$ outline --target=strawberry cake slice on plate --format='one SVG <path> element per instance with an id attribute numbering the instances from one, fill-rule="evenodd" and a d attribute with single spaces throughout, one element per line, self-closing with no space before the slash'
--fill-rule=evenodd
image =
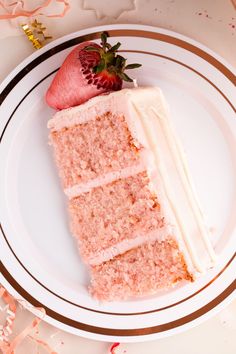
<path id="1" fill-rule="evenodd" d="M 170 122 L 167 105 L 160 89 L 155 87 L 127 89 L 121 89 L 122 79 L 131 80 L 123 71 L 128 68 L 139 67 L 138 63 L 126 66 L 125 59 L 115 53 L 120 44 L 112 47 L 106 43 L 106 35 L 102 40 L 102 47 L 88 42 L 76 47 L 67 58 L 48 91 L 46 100 L 52 107 L 61 109 L 48 123 L 50 138 L 63 187 L 68 199 L 71 233 L 75 236 L 81 256 L 88 267 L 91 276 L 90 293 L 99 300 L 116 300 L 155 294 L 159 289 L 168 288 L 181 281 L 194 281 L 197 275 L 211 267 L 215 259 L 215 254 L 208 237 L 208 231 L 191 181 L 183 151 Z M 80 57 L 75 54 L 76 50 L 83 53 Z M 76 57 L 79 62 L 77 69 L 75 63 Z M 86 54 L 89 62 L 93 64 L 86 64 Z M 93 63 L 90 57 L 97 58 Z M 72 67 L 68 66 L 72 58 Z M 79 84 L 75 85 L 75 77 Z"/>

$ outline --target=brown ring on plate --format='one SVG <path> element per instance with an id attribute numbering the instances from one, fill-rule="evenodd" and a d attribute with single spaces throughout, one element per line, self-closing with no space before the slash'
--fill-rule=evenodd
<path id="1" fill-rule="evenodd" d="M 114 336 L 131 336 L 146 335 L 163 332 L 181 326 L 194 320 L 208 312 L 218 305 L 232 293 L 236 288 L 236 280 L 231 283 L 224 291 L 215 298 L 205 305 L 199 309 L 195 311 L 190 314 L 176 320 L 159 325 L 145 328 L 129 329 L 115 329 L 93 326 L 73 320 L 58 313 L 52 310 L 38 301 L 22 288 L 15 280 L 1 263 L 1 269 L 3 272 L 3 274 L 7 280 L 16 291 L 31 304 L 37 307 L 42 307 L 46 310 L 46 314 L 59 322 L 84 331 L 98 334 Z M 230 261 L 227 265 L 232 261 L 235 255 L 234 255 Z M 226 269 L 224 268 L 222 272 Z"/>
<path id="2" fill-rule="evenodd" d="M 90 332 L 111 335 L 119 335 L 123 336 L 142 335 L 160 332 L 171 329 L 189 322 L 197 318 L 210 310 L 216 306 L 232 293 L 235 288 L 235 282 L 231 283 L 222 293 L 206 305 L 194 312 L 180 319 L 158 326 L 147 328 L 128 330 L 121 329 L 117 330 L 92 326 L 75 321 L 63 316 L 48 308 L 44 305 L 40 303 L 24 290 L 9 273 L 2 263 L 0 263 L 0 268 L 5 277 L 20 295 L 35 306 L 41 306 L 45 308 L 48 315 L 53 318 L 68 325 Z M 201 49 L 187 42 L 171 36 L 148 31 L 136 30 L 110 30 L 109 33 L 113 36 L 131 36 L 155 39 L 176 45 L 199 56 L 214 66 L 220 71 L 234 84 L 236 84 L 236 79 L 234 74 L 220 62 L 209 54 L 205 52 Z M 43 61 L 58 52 L 84 41 L 100 38 L 100 31 L 83 36 L 74 38 L 63 43 L 42 54 L 30 63 L 14 77 L 2 92 L 0 98 L 0 105 L 16 84 L 35 67 Z M 235 254 L 221 271 L 207 284 L 200 290 L 179 302 L 163 308 L 139 313 L 110 313 L 87 308 L 73 303 L 52 292 L 37 280 L 33 276 L 24 266 L 17 257 L 11 247 L 2 229 L 5 239 L 14 255 L 18 261 L 31 277 L 46 289 L 61 299 L 74 305 L 90 311 L 106 314 L 119 315 L 136 315 L 149 313 L 163 310 L 183 302 L 194 296 L 210 285 L 215 279 L 219 277 L 234 259 Z M 132 51 L 126 50 L 126 52 L 136 52 L 158 56 L 171 60 L 190 69 L 209 82 L 226 100 L 234 111 L 236 111 L 233 105 L 229 100 L 213 83 L 200 73 L 185 64 L 174 59 L 153 53 L 138 51 Z M 6 125 L 2 134 L 1 139 L 14 113 L 26 96 L 41 82 L 47 77 L 45 77 L 31 89 L 19 103 L 13 112 Z"/>

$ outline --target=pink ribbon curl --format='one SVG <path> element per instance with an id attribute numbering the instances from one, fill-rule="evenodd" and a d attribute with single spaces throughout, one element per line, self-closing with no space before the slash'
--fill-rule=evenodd
<path id="1" fill-rule="evenodd" d="M 43 318 L 35 317 L 31 323 L 10 342 L 7 337 L 12 332 L 11 330 L 13 326 L 16 316 L 17 303 L 13 296 L 10 295 L 5 289 L 5 288 L 0 285 L 0 296 L 6 304 L 8 306 L 6 324 L 3 328 L 3 332 L 7 332 L 7 336 L 4 336 L 0 342 L 0 353 L 2 350 L 2 354 L 14 354 L 17 347 L 23 340 L 27 337 L 33 340 L 38 344 L 42 346 L 51 354 L 58 354 L 50 348 L 50 347 L 47 343 L 40 339 L 38 339 L 30 335 L 33 329 L 38 327 L 39 323 L 43 320 L 41 319 Z M 34 308 L 39 310 L 42 315 L 42 317 L 45 316 L 46 311 L 42 308 Z"/>
<path id="2" fill-rule="evenodd" d="M 63 5 L 63 9 L 61 13 L 48 15 L 49 14 L 44 14 L 41 10 L 49 6 L 53 1 L 54 0 L 48 0 L 44 1 L 41 5 L 37 7 L 32 10 L 28 10 L 24 9 L 25 5 L 24 0 L 18 1 L 13 2 L 7 5 L 5 1 L 6 0 L 0 0 L 0 7 L 2 7 L 7 13 L 0 15 L 0 20 L 3 19 L 14 19 L 20 17 L 29 17 L 39 15 L 43 15 L 49 18 L 58 18 L 63 17 L 70 8 L 70 6 L 69 1 L 65 0 L 55 0 L 56 2 L 64 4 Z M 17 11 L 18 4 L 19 5 L 21 5 L 21 10 Z"/>

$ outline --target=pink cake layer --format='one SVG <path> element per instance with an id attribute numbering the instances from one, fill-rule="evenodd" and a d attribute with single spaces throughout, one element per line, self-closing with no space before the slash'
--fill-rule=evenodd
<path id="1" fill-rule="evenodd" d="M 136 175 L 124 179 L 120 179 L 112 183 L 96 188 L 73 199 L 69 203 L 69 209 L 71 220 L 71 228 L 73 235 L 78 239 L 81 255 L 88 263 L 91 258 L 97 257 L 103 251 L 125 240 L 129 240 L 147 234 L 164 226 L 164 219 L 160 212 L 160 206 L 156 197 L 150 190 L 148 186 L 149 179 L 145 171 Z M 162 234 L 162 237 L 169 236 Z"/>
<path id="2" fill-rule="evenodd" d="M 109 300 L 122 300 L 130 298 L 151 295 L 164 288 L 168 288 L 180 281 L 185 280 L 192 281 L 192 277 L 188 272 L 184 259 L 178 248 L 176 242 L 170 238 L 164 241 L 143 244 L 142 246 L 132 249 L 125 253 L 116 257 L 109 261 L 97 266 L 91 268 L 91 282 L 90 291 L 92 295 L 99 300 Z"/>
<path id="3" fill-rule="evenodd" d="M 80 183 L 89 181 L 107 173 L 114 171 L 118 171 L 128 166 L 137 165 L 139 158 L 138 152 L 140 148 L 139 144 L 134 141 L 128 129 L 124 116 L 120 115 L 114 115 L 108 112 L 102 116 L 98 116 L 93 119 L 81 124 L 68 128 L 64 128 L 60 130 L 51 132 L 50 136 L 51 142 L 54 148 L 55 159 L 58 166 L 60 175 L 64 188 L 68 188 Z"/>

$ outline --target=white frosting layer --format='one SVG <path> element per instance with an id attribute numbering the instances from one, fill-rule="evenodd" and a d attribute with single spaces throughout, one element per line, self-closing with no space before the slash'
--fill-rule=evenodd
<path id="1" fill-rule="evenodd" d="M 96 97 L 81 105 L 67 110 L 60 111 L 49 121 L 48 126 L 51 130 L 58 130 L 78 124 L 82 124 L 109 111 L 115 114 L 124 115 L 133 138 L 143 146 L 142 158 L 151 181 L 149 186 L 156 194 L 160 202 L 163 214 L 167 224 L 173 226 L 172 234 L 176 237 L 180 248 L 184 255 L 190 273 L 202 272 L 211 266 L 215 260 L 215 253 L 209 240 L 208 233 L 204 220 L 188 169 L 185 157 L 181 146 L 175 135 L 168 116 L 168 109 L 160 88 L 147 88 L 126 89 L 106 95 Z M 93 188 L 93 180 L 91 185 L 74 187 L 66 193 L 70 196 L 89 187 Z M 106 254 L 95 258 L 94 265 L 100 259 L 105 259 L 116 251 L 108 249 Z M 126 243 L 119 250 L 127 248 Z"/>
<path id="2" fill-rule="evenodd" d="M 135 175 L 146 170 L 146 168 L 144 164 L 140 163 L 139 165 L 136 165 L 125 168 L 121 170 L 112 172 L 105 174 L 102 176 L 91 180 L 85 183 L 78 184 L 73 186 L 73 187 L 65 189 L 64 191 L 70 200 L 71 199 L 83 193 L 87 193 L 88 192 L 94 188 L 105 185 L 109 183 L 111 183 L 119 179 L 127 178 L 131 176 Z"/>
<path id="3" fill-rule="evenodd" d="M 110 260 L 119 255 L 124 253 L 145 243 L 150 242 L 152 243 L 156 241 L 164 241 L 167 237 L 172 235 L 173 231 L 171 226 L 166 225 L 166 226 L 159 228 L 158 229 L 143 235 L 138 235 L 131 239 L 126 239 L 118 243 L 114 246 L 107 248 L 99 253 L 88 260 L 88 264 L 95 266 L 103 263 Z"/>

